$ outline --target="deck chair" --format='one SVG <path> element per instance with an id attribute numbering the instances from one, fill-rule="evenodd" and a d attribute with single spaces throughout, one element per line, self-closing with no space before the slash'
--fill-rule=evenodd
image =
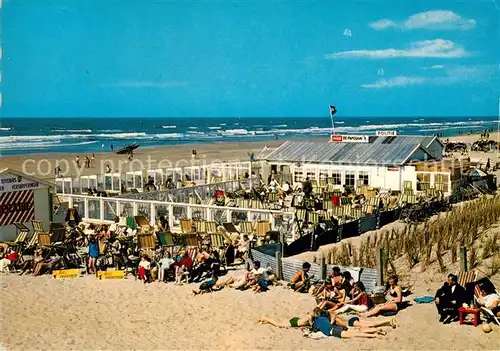
<path id="1" fill-rule="evenodd" d="M 219 249 L 224 247 L 224 242 L 226 239 L 223 234 L 217 233 L 210 233 L 210 245 L 212 249 Z"/>
<path id="2" fill-rule="evenodd" d="M 208 221 L 206 222 L 205 223 L 205 227 L 206 231 L 204 231 L 208 234 L 213 234 L 218 233 L 217 226 L 216 222 L 212 221 Z"/>
<path id="3" fill-rule="evenodd" d="M 193 232 L 193 221 L 190 219 L 182 219 L 180 220 L 181 232 L 184 234 L 192 234 Z"/>
<path id="4" fill-rule="evenodd" d="M 461 272 L 459 273 L 457 281 L 460 286 L 465 287 L 465 284 L 473 282 L 477 280 L 478 275 L 478 271 L 472 270 L 474 271 Z"/>
<path id="5" fill-rule="evenodd" d="M 152 231 L 152 228 L 150 223 L 145 216 L 141 215 L 137 215 L 139 216 L 135 216 L 134 219 L 138 230 L 139 228 L 142 233 L 148 233 Z"/>
<path id="6" fill-rule="evenodd" d="M 37 235 L 37 242 L 39 246 L 51 246 L 51 238 L 49 233 L 44 233 L 38 232 L 40 233 L 34 234 Z"/>
<path id="7" fill-rule="evenodd" d="M 185 243 L 185 246 L 191 248 L 199 248 L 201 244 L 201 239 L 199 235 L 195 233 L 191 233 L 189 234 L 185 234 L 183 235 L 183 239 Z"/>
<path id="8" fill-rule="evenodd" d="M 240 223 L 240 232 L 244 234 L 252 234 L 254 233 L 253 224 L 254 223 L 247 221 L 245 221 Z"/>
<path id="9" fill-rule="evenodd" d="M 309 213 L 308 211 L 307 218 L 308 222 L 313 223 L 311 224 L 315 225 L 319 223 L 319 216 L 316 212 L 310 211 Z"/>
<path id="10" fill-rule="evenodd" d="M 271 229 L 271 223 L 267 221 L 258 221 L 256 227 L 256 235 L 259 237 L 265 237 L 266 233 L 270 231 Z"/>
<path id="11" fill-rule="evenodd" d="M 40 232 L 45 233 L 44 227 L 42 222 L 38 220 L 31 220 L 32 224 L 34 232 L 34 233 L 38 233 Z"/>
<path id="12" fill-rule="evenodd" d="M 486 307 L 482 306 L 480 307 L 481 311 L 488 321 L 491 322 L 495 323 L 500 326 L 500 321 L 492 310 Z M 476 284 L 474 288 L 474 298 L 475 302 L 479 305 L 479 302 L 481 297 L 481 293 L 480 288 L 478 284 Z M 494 292 L 498 294 L 498 290 Z"/>
<path id="13" fill-rule="evenodd" d="M 27 236 L 30 231 L 24 224 L 15 221 L 14 226 L 16 227 L 18 234 L 15 240 L 13 241 L 4 242 L 3 244 L 7 245 L 7 247 L 10 247 L 14 249 L 14 251 L 19 252 L 22 247 L 25 243 L 27 238 Z"/>
<path id="14" fill-rule="evenodd" d="M 199 234 L 206 233 L 206 222 L 204 221 L 194 221 L 193 223 L 195 230 L 195 232 Z"/>
<path id="15" fill-rule="evenodd" d="M 142 250 L 143 249 L 152 249 L 156 248 L 156 243 L 155 236 L 151 233 L 149 234 L 138 234 L 137 236 L 138 248 Z"/>
<path id="16" fill-rule="evenodd" d="M 171 247 L 175 246 L 175 243 L 174 238 L 172 233 L 168 232 L 158 232 L 157 235 L 158 242 L 159 242 L 161 247 Z"/>

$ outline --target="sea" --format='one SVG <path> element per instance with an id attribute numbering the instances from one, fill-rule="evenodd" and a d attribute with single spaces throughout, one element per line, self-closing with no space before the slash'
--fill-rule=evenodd
<path id="1" fill-rule="evenodd" d="M 288 139 L 327 138 L 333 132 L 330 117 L 322 118 L 305 117 L 301 118 L 267 118 L 263 117 L 251 118 L 235 118 L 1 118 L 0 123 L 0 155 L 20 155 L 63 152 L 68 153 L 90 153 L 110 150 L 112 145 L 115 151 L 134 142 L 144 147 L 207 143 L 227 141 L 237 142 Z M 497 117 L 489 117 L 393 118 L 339 118 L 335 118 L 335 132 L 339 134 L 362 134 L 375 135 L 376 131 L 395 131 L 401 135 L 432 135 L 441 134 L 445 137 L 493 129 L 497 128 Z"/>

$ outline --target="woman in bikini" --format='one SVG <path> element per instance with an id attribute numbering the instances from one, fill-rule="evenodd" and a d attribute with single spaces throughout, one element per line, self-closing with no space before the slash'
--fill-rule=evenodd
<path id="1" fill-rule="evenodd" d="M 398 284 L 398 277 L 394 275 L 389 278 L 389 287 L 388 294 L 391 299 L 384 304 L 377 306 L 362 316 L 366 318 L 376 316 L 384 312 L 391 312 L 396 313 L 408 305 L 403 300 L 403 293 L 401 288 Z"/>
<path id="2" fill-rule="evenodd" d="M 310 313 L 302 317 L 293 317 L 288 320 L 277 321 L 270 318 L 264 317 L 260 318 L 257 322 L 260 324 L 269 324 L 281 328 L 299 328 L 304 327 L 311 326 L 314 317 L 314 313 Z"/>

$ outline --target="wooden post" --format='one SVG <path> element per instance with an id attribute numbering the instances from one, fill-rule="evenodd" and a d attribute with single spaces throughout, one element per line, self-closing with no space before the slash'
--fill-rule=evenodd
<path id="1" fill-rule="evenodd" d="M 385 263 L 386 265 L 385 258 L 385 251 L 382 247 L 377 251 L 376 255 L 376 259 L 377 279 L 377 285 L 380 286 L 384 286 L 384 281 Z"/>
<path id="2" fill-rule="evenodd" d="M 461 272 L 466 272 L 468 271 L 467 258 L 467 249 L 465 246 L 461 246 L 463 247 L 460 247 L 460 268 Z"/>
<path id="3" fill-rule="evenodd" d="M 279 280 L 283 280 L 282 262 L 281 258 L 282 256 L 280 251 L 276 251 L 275 255 L 276 261 L 276 275 Z"/>
<path id="4" fill-rule="evenodd" d="M 320 279 L 322 280 L 326 280 L 327 271 L 326 267 L 325 258 L 323 255 L 320 259 L 319 265 L 320 267 Z"/>

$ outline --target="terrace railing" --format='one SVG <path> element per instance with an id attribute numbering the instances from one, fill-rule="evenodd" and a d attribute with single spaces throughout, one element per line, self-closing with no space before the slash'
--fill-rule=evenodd
<path id="1" fill-rule="evenodd" d="M 111 224 L 119 217 L 144 215 L 153 225 L 160 216 L 165 216 L 172 231 L 180 231 L 180 219 L 187 219 L 213 221 L 220 223 L 238 223 L 244 221 L 270 221 L 271 229 L 283 233 L 287 241 L 294 241 L 296 233 L 293 227 L 294 213 L 263 209 L 240 208 L 194 204 L 132 199 L 115 197 L 111 198 L 80 195 L 67 195 L 60 195 L 68 201 L 68 206 L 77 208 L 80 214 L 85 221 Z"/>

